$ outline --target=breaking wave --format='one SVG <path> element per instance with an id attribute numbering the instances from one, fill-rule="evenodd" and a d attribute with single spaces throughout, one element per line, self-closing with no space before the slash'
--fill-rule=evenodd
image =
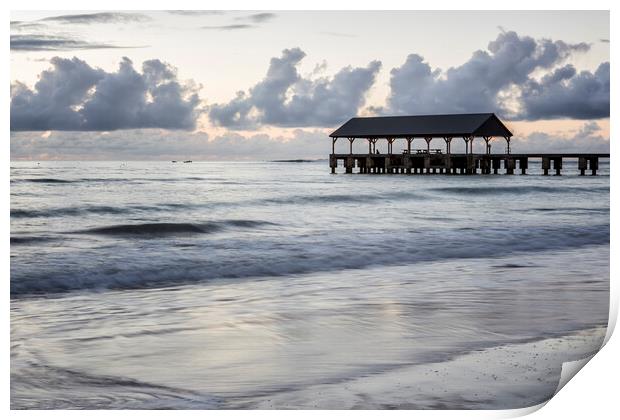
<path id="1" fill-rule="evenodd" d="M 63 260 L 57 265 L 51 263 L 21 269 L 11 275 L 11 297 L 45 295 L 87 289 L 132 289 L 176 286 L 220 279 L 239 279 L 257 277 L 282 277 L 301 274 L 363 268 L 375 266 L 408 265 L 425 262 L 459 258 L 491 258 L 514 254 L 566 249 L 609 244 L 609 224 L 581 226 L 530 226 L 518 228 L 483 228 L 466 230 L 450 229 L 431 229 L 411 232 L 385 231 L 378 237 L 376 232 L 327 236 L 319 238 L 310 235 L 255 239 L 212 239 L 183 249 L 181 254 L 172 251 L 173 246 L 160 252 L 155 256 L 145 257 L 140 250 L 119 250 L 116 258 L 104 264 L 91 256 L 78 257 L 71 265 Z M 183 224 L 144 224 L 111 226 L 88 231 L 95 234 L 117 235 L 150 235 L 162 229 L 166 232 L 204 233 L 205 225 Z M 222 222 L 224 226 L 254 227 L 262 222 L 236 220 Z M 219 249 L 237 249 L 234 253 L 218 252 Z"/>

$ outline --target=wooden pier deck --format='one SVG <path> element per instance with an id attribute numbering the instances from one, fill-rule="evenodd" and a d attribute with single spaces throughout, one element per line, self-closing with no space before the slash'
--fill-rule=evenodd
<path id="1" fill-rule="evenodd" d="M 465 154 L 445 153 L 438 150 L 433 152 L 392 154 L 380 154 L 376 153 L 364 154 L 330 154 L 329 162 L 332 173 L 336 173 L 339 163 L 345 169 L 345 173 L 353 173 L 354 168 L 358 168 L 360 174 L 479 174 L 499 174 L 501 169 L 506 174 L 514 174 L 518 168 L 521 174 L 526 174 L 531 159 L 541 159 L 541 168 L 544 175 L 549 175 L 550 170 L 554 175 L 561 175 L 564 160 L 577 159 L 577 168 L 580 175 L 585 175 L 588 169 L 592 175 L 596 175 L 599 168 L 599 159 L 610 159 L 610 154 L 590 153 L 550 153 L 484 154 L 469 153 Z"/>

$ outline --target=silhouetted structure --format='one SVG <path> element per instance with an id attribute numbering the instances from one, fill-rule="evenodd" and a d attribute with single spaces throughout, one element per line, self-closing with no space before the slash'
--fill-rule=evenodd
<path id="1" fill-rule="evenodd" d="M 477 173 L 478 168 L 483 174 L 498 173 L 502 160 L 507 174 L 513 174 L 518 160 L 521 171 L 525 175 L 529 157 L 541 157 L 543 173 L 547 175 L 552 162 L 558 176 L 562 167 L 562 158 L 577 158 L 579 162 L 578 167 L 583 176 L 589 165 L 594 176 L 598 167 L 598 158 L 609 157 L 609 154 L 523 154 L 515 155 L 511 153 L 510 142 L 513 134 L 494 113 L 478 113 L 476 114 L 458 114 L 353 118 L 329 135 L 332 139 L 332 153 L 330 157 L 330 166 L 334 174 L 339 160 L 342 160 L 347 173 L 351 173 L 355 166 L 360 167 L 360 173 L 419 173 L 436 173 L 457 174 L 457 169 L 463 174 Z M 503 138 L 506 142 L 505 153 L 491 155 L 491 141 L 496 138 Z M 368 140 L 368 154 L 353 154 L 353 144 L 356 139 Z M 451 141 L 456 138 L 462 138 L 465 142 L 465 154 L 451 154 Z M 335 154 L 335 144 L 339 138 L 346 138 L 349 142 L 349 154 Z M 486 145 L 484 154 L 473 154 L 473 142 L 475 138 L 482 138 Z M 405 139 L 408 147 L 398 154 L 393 154 L 393 143 L 399 139 Z M 436 138 L 442 138 L 446 144 L 445 153 L 440 149 L 430 149 L 431 141 Z M 381 138 L 387 140 L 388 154 L 377 153 L 376 144 Z M 411 144 L 416 139 L 425 139 L 426 148 L 417 150 L 412 155 Z"/>

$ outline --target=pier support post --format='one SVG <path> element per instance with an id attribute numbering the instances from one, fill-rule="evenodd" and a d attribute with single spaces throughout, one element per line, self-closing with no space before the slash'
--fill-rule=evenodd
<path id="1" fill-rule="evenodd" d="M 521 174 L 524 175 L 528 174 L 526 172 L 528 168 L 528 158 L 526 157 L 519 159 L 519 166 L 521 170 Z"/>
<path id="2" fill-rule="evenodd" d="M 330 156 L 330 162 L 329 162 L 331 170 L 331 173 L 334 174 L 336 173 L 337 163 L 337 159 L 336 159 L 332 156 L 334 155 Z"/>
<path id="3" fill-rule="evenodd" d="M 585 157 L 579 157 L 578 160 L 578 168 L 580 172 L 580 176 L 584 176 L 587 169 L 587 165 L 588 159 Z"/>
<path id="4" fill-rule="evenodd" d="M 466 157 L 466 174 L 475 174 L 476 172 L 476 163 L 474 158 L 471 154 Z M 473 143 L 472 141 L 472 145 L 473 147 Z"/>
<path id="5" fill-rule="evenodd" d="M 493 167 L 493 174 L 497 175 L 501 166 L 501 160 L 499 159 L 493 159 L 492 165 Z"/>
<path id="6" fill-rule="evenodd" d="M 353 168 L 355 165 L 355 159 L 351 157 L 347 157 L 345 160 L 345 172 L 349 174 L 353 173 Z"/>
<path id="7" fill-rule="evenodd" d="M 348 154 L 353 154 L 352 146 L 355 139 L 355 138 L 350 137 L 348 138 L 350 145 L 350 153 Z"/>
<path id="8" fill-rule="evenodd" d="M 464 139 L 466 146 L 465 153 L 467 156 L 470 152 L 470 147 L 469 145 L 471 141 L 472 143 L 472 149 L 473 147 L 473 137 L 463 137 L 463 141 Z"/>
<path id="9" fill-rule="evenodd" d="M 482 174 L 490 174 L 491 172 L 491 161 L 489 157 L 485 156 L 486 157 L 482 157 L 480 161 L 481 171 Z"/>
<path id="10" fill-rule="evenodd" d="M 451 145 L 452 137 L 444 137 L 444 141 L 446 142 L 446 154 L 451 154 Z"/>
<path id="11" fill-rule="evenodd" d="M 507 176 L 508 175 L 513 175 L 516 164 L 515 163 L 515 159 L 511 158 L 506 158 L 504 164 Z"/>
<path id="12" fill-rule="evenodd" d="M 484 136 L 483 138 L 486 144 L 486 153 L 487 155 L 491 153 L 491 147 L 490 142 L 492 139 L 492 137 L 490 136 Z"/>
<path id="13" fill-rule="evenodd" d="M 555 176 L 559 176 L 561 175 L 562 163 L 562 159 L 561 157 L 557 157 L 553 159 L 554 168 L 556 172 Z"/>
<path id="14" fill-rule="evenodd" d="M 594 157 L 590 158 L 590 167 L 592 175 L 595 176 L 597 173 L 599 161 L 598 157 Z"/>
<path id="15" fill-rule="evenodd" d="M 432 137 L 425 137 L 425 140 L 427 144 L 427 153 L 430 154 L 430 142 L 432 141 Z"/>
<path id="16" fill-rule="evenodd" d="M 551 168 L 550 159 L 549 157 L 543 157 L 542 160 L 542 166 L 543 174 L 545 175 L 549 175 L 549 169 Z"/>
<path id="17" fill-rule="evenodd" d="M 424 164 L 425 172 L 426 174 L 430 174 L 430 156 L 426 156 L 424 159 Z"/>
<path id="18" fill-rule="evenodd" d="M 411 158 L 409 155 L 405 155 L 403 158 L 403 165 L 405 170 L 407 174 L 411 174 L 412 162 Z"/>

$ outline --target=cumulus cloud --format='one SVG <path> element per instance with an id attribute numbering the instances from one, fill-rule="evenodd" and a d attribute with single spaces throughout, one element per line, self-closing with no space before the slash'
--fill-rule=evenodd
<path id="1" fill-rule="evenodd" d="M 145 61 L 142 66 L 142 73 L 137 72 L 128 58 L 123 58 L 116 72 L 108 72 L 91 66 L 78 58 L 68 59 L 55 57 L 51 60 L 52 68 L 41 73 L 33 90 L 19 81 L 11 85 L 10 123 L 12 131 L 74 130 L 79 131 L 131 129 L 142 128 L 193 129 L 200 111 L 197 87 L 190 83 L 181 84 L 177 79 L 176 69 L 158 59 Z"/>
<path id="2" fill-rule="evenodd" d="M 610 153 L 610 138 L 600 134 L 601 128 L 595 121 L 588 121 L 574 134 L 567 133 L 561 134 L 556 134 L 541 132 L 534 132 L 524 137 L 515 137 L 511 143 L 512 151 L 521 150 L 533 153 L 551 153 L 555 152 L 572 153 Z"/>
<path id="3" fill-rule="evenodd" d="M 609 117 L 610 111 L 610 62 L 601 63 L 595 72 L 584 71 L 577 73 L 576 69 L 571 65 L 564 66 L 543 77 L 540 81 L 530 80 L 521 87 L 520 101 L 523 111 L 519 114 L 520 118 L 533 120 L 540 119 L 566 118 L 581 119 L 592 119 Z"/>
<path id="4" fill-rule="evenodd" d="M 270 125 L 288 127 L 314 126 L 319 127 L 332 126 L 356 115 L 359 108 L 364 105 L 366 93 L 374 83 L 377 74 L 381 66 L 380 61 L 373 61 L 365 68 L 353 68 L 349 66 L 342 69 L 331 78 L 308 79 L 301 76 L 297 68 L 305 54 L 300 48 L 283 50 L 281 57 L 272 58 L 265 78 L 246 92 L 241 91 L 228 103 L 211 105 L 209 109 L 209 117 L 214 124 L 231 128 L 255 128 L 260 125 Z"/>
<path id="5" fill-rule="evenodd" d="M 493 41 L 489 43 L 487 49 L 474 52 L 471 58 L 462 65 L 450 68 L 444 72 L 439 69 L 434 69 L 418 54 L 410 54 L 403 65 L 392 70 L 390 83 L 391 91 L 384 112 L 400 114 L 484 112 L 495 111 L 509 115 L 511 111 L 503 99 L 503 94 L 508 90 L 528 82 L 536 71 L 552 69 L 574 53 L 588 51 L 590 47 L 587 43 L 572 44 L 547 39 L 537 40 L 527 36 L 520 36 L 512 31 L 504 31 Z"/>

